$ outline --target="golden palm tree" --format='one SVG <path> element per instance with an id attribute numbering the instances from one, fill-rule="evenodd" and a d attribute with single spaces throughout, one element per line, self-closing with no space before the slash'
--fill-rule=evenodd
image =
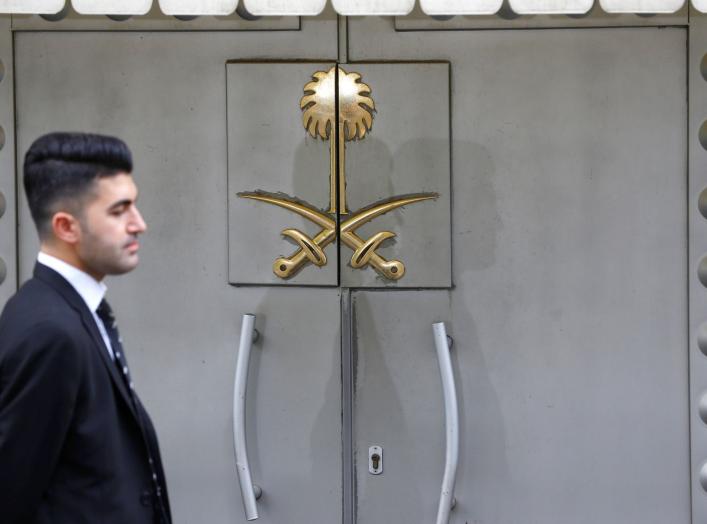
<path id="1" fill-rule="evenodd" d="M 313 74 L 313 80 L 304 85 L 304 95 L 299 103 L 303 113 L 303 124 L 308 133 L 314 138 L 319 137 L 330 142 L 330 213 L 337 213 L 336 192 L 336 176 L 337 168 L 336 151 L 337 143 L 339 148 L 339 212 L 343 215 L 348 213 L 346 206 L 345 157 L 345 142 L 364 138 L 372 126 L 375 109 L 374 100 L 370 97 L 371 91 L 369 86 L 360 81 L 361 75 L 355 72 L 348 73 L 340 67 L 334 66 L 328 72 L 318 71 Z M 338 81 L 338 129 L 333 133 L 331 132 L 337 128 L 336 95 Z M 338 79 L 334 76 L 338 68 Z"/>

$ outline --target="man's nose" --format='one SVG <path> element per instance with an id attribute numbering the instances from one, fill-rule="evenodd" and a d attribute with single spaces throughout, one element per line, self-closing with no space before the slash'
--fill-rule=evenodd
<path id="1" fill-rule="evenodd" d="M 134 207 L 134 215 L 131 220 L 129 226 L 130 224 L 130 233 L 136 234 L 143 233 L 147 230 L 147 226 L 142 216 L 137 207 Z"/>

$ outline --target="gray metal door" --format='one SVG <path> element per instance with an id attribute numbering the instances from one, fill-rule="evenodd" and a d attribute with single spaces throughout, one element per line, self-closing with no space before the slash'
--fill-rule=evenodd
<path id="1" fill-rule="evenodd" d="M 235 468 L 232 425 L 233 382 L 242 313 L 255 313 L 261 338 L 252 351 L 247 400 L 248 450 L 255 483 L 265 492 L 258 503 L 261 523 L 333 523 L 341 520 L 341 437 L 339 291 L 335 288 L 234 287 L 228 284 L 228 269 L 225 66 L 235 42 L 245 46 L 243 35 L 186 33 L 103 34 L 79 33 L 23 33 L 17 35 L 18 151 L 24 152 L 35 137 L 56 128 L 89 130 L 120 135 L 133 148 L 136 181 L 140 190 L 139 205 L 148 224 L 139 267 L 133 274 L 108 281 L 109 296 L 120 319 L 137 389 L 153 417 L 160 437 L 175 519 L 179 523 L 224 523 L 245 522 Z M 22 279 L 29 277 L 38 246 L 30 217 L 24 207 L 20 218 L 20 251 Z"/>
<path id="2" fill-rule="evenodd" d="M 452 62 L 453 290 L 354 294 L 355 438 L 358 490 L 357 523 L 434 522 L 444 462 L 444 438 L 442 393 L 431 328 L 432 321 L 446 320 L 451 335 L 461 414 L 461 456 L 452 522 L 509 524 L 690 523 L 690 484 L 688 400 L 687 267 L 685 31 L 680 29 L 562 30 L 505 32 L 385 33 L 377 21 L 351 23 L 349 60 L 447 58 Z M 365 464 L 371 444 L 383 447 L 384 474 L 370 475 Z"/>
<path id="3" fill-rule="evenodd" d="M 123 136 L 134 150 L 141 207 L 150 227 L 137 272 L 108 283 L 120 318 L 139 390 L 154 417 L 161 437 L 176 522 L 244 522 L 233 458 L 230 410 L 240 314 L 256 312 L 262 337 L 251 361 L 248 434 L 254 481 L 264 488 L 260 521 L 275 524 L 352 523 L 367 524 L 433 522 L 439 490 L 444 449 L 441 388 L 430 327 L 433 321 L 445 320 L 455 341 L 453 355 L 462 419 L 462 451 L 452 523 L 686 523 L 690 522 L 687 351 L 685 30 L 675 29 L 618 29 L 400 34 L 392 31 L 384 19 L 351 20 L 349 60 L 449 60 L 451 64 L 452 194 L 452 289 L 363 291 L 353 292 L 352 350 L 354 396 L 342 400 L 340 291 L 334 287 L 235 287 L 228 285 L 226 61 L 236 58 L 335 60 L 335 33 L 330 24 L 314 22 L 291 34 L 18 32 L 15 36 L 17 151 L 20 156 L 35 136 L 55 128 L 88 129 Z M 38 245 L 25 207 L 19 217 L 20 278 L 28 277 Z M 384 474 L 368 474 L 368 447 L 383 447 Z M 353 416 L 351 449 L 342 445 L 342 404 Z M 356 483 L 342 483 L 342 469 L 355 475 Z"/>

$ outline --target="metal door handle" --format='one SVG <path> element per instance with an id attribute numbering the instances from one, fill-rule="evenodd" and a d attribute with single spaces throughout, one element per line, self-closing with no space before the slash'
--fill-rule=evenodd
<path id="1" fill-rule="evenodd" d="M 433 330 L 442 383 L 445 409 L 445 421 L 446 443 L 445 466 L 437 515 L 436 524 L 448 524 L 450 513 L 455 504 L 454 493 L 457 466 L 458 464 L 459 444 L 458 408 L 455 384 L 450 354 L 450 347 L 444 322 L 433 323 Z"/>
<path id="2" fill-rule="evenodd" d="M 246 519 L 250 521 L 258 518 L 256 499 L 260 498 L 262 491 L 259 487 L 253 484 L 249 467 L 247 451 L 245 425 L 246 396 L 249 362 L 252 344 L 257 337 L 257 332 L 254 328 L 255 314 L 243 314 L 239 350 L 237 358 L 234 387 L 233 412 L 233 422 L 234 442 L 237 471 Z"/>

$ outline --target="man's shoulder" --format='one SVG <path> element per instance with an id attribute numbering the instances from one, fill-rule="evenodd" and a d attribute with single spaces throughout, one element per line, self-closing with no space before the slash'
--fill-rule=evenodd
<path id="1" fill-rule="evenodd" d="M 36 279 L 29 279 L 7 303 L 0 317 L 0 368 L 3 361 L 30 358 L 53 348 L 72 348 L 76 351 L 64 352 L 64 356 L 71 359 L 76 357 L 78 349 L 85 345 L 86 335 L 82 325 L 80 315 L 65 301 L 61 295 L 44 282 Z"/>
<path id="2" fill-rule="evenodd" d="M 80 321 L 80 316 L 59 293 L 46 283 L 36 278 L 32 278 L 22 285 L 16 294 L 8 300 L 0 316 L 0 337 L 11 331 L 16 332 L 39 327 L 52 328 L 60 330 L 71 329 L 73 321 Z"/>

